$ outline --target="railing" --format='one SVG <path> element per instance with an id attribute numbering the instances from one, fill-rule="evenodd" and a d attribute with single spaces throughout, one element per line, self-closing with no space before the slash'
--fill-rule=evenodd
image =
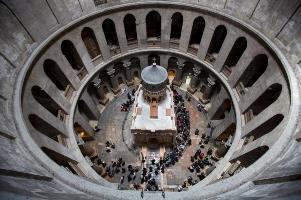
<path id="1" fill-rule="evenodd" d="M 78 71 L 77 75 L 81 81 L 88 73 L 88 72 L 85 67 L 83 67 Z"/>
<path id="2" fill-rule="evenodd" d="M 66 99 L 70 100 L 74 91 L 73 87 L 71 85 L 67 85 L 67 86 L 64 92 L 64 97 L 65 95 Z"/>
<path id="3" fill-rule="evenodd" d="M 245 123 L 247 123 L 253 119 L 254 117 L 253 111 L 254 110 L 250 109 L 244 114 Z"/>
<path id="4" fill-rule="evenodd" d="M 160 43 L 161 43 L 160 37 L 150 37 L 152 38 L 147 38 L 147 42 L 148 46 L 155 47 L 160 47 Z"/>
<path id="5" fill-rule="evenodd" d="M 57 119 L 58 117 L 61 121 L 65 122 L 66 118 L 66 113 L 62 110 L 58 110 L 58 112 Z"/>
<path id="6" fill-rule="evenodd" d="M 244 86 L 242 82 L 239 82 L 236 87 L 237 88 L 235 88 L 239 96 L 241 96 L 245 95 L 245 93 L 246 91 Z"/>
<path id="7" fill-rule="evenodd" d="M 103 61 L 103 58 L 101 54 L 98 55 L 92 59 L 92 63 L 96 66 L 97 65 Z"/>
<path id="8" fill-rule="evenodd" d="M 229 66 L 225 65 L 224 65 L 222 69 L 222 73 L 227 77 L 229 77 L 232 71 L 232 70 Z"/>
<path id="9" fill-rule="evenodd" d="M 94 0 L 94 2 L 95 6 L 96 6 L 107 3 L 107 0 Z"/>
<path id="10" fill-rule="evenodd" d="M 169 47 L 175 49 L 179 49 L 179 39 L 177 39 L 171 38 L 169 43 Z"/>
<path id="11" fill-rule="evenodd" d="M 110 46 L 110 50 L 111 56 L 117 55 L 117 54 L 121 53 L 121 50 L 119 46 L 118 46 L 112 45 L 114 46 Z"/>
<path id="12" fill-rule="evenodd" d="M 206 61 L 211 63 L 215 62 L 216 59 L 214 55 L 213 57 L 213 55 L 208 53 L 207 55 L 206 53 L 205 60 Z"/>
<path id="13" fill-rule="evenodd" d="M 129 39 L 128 42 L 128 49 L 133 49 L 138 48 L 138 43 L 137 39 Z"/>
<path id="14" fill-rule="evenodd" d="M 193 44 L 192 44 L 188 46 L 188 48 L 187 52 L 194 55 L 198 55 L 197 54 L 199 47 L 199 45 Z"/>

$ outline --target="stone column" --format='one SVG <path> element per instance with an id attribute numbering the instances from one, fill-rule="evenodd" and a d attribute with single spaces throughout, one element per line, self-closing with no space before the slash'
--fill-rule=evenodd
<path id="1" fill-rule="evenodd" d="M 103 87 L 101 86 L 102 84 L 102 80 L 99 78 L 93 81 L 93 86 L 94 86 L 99 97 L 100 97 L 99 102 L 104 105 L 108 102 L 108 99 L 105 94 L 103 90 Z"/>
<path id="2" fill-rule="evenodd" d="M 175 79 L 174 77 L 173 84 L 177 86 L 181 86 L 182 82 L 182 70 L 184 66 L 184 63 L 177 62 L 178 70 L 177 68 Z"/>
<path id="3" fill-rule="evenodd" d="M 107 74 L 109 75 L 111 83 L 112 88 L 111 88 L 114 94 L 116 94 L 120 92 L 120 88 L 118 83 L 118 79 L 117 81 L 115 74 L 115 70 L 114 68 L 110 68 L 108 69 L 107 70 Z"/>
<path id="4" fill-rule="evenodd" d="M 209 77 L 207 79 L 207 83 L 205 91 L 203 93 L 203 99 L 205 100 L 209 100 L 211 97 L 214 87 L 215 83 L 215 79 L 211 76 L 209 74 Z"/>
<path id="5" fill-rule="evenodd" d="M 201 71 L 198 67 L 194 67 L 193 69 L 193 73 L 188 89 L 189 92 L 193 94 L 197 89 L 196 87 L 198 86 L 196 85 L 198 80 L 198 77 L 201 72 Z"/>
<path id="6" fill-rule="evenodd" d="M 125 73 L 127 84 L 128 86 L 133 85 L 133 83 L 131 73 L 131 69 L 130 65 L 131 67 L 131 62 L 129 61 L 125 61 L 127 62 L 123 63 L 123 67 L 125 68 Z"/>

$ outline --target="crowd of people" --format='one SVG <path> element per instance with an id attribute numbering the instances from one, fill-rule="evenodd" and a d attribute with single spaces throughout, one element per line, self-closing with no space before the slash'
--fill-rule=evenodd
<path id="1" fill-rule="evenodd" d="M 186 108 L 184 102 L 184 98 L 174 89 L 173 89 L 176 118 L 177 134 L 175 138 L 175 143 L 173 146 L 172 150 L 165 155 L 164 159 L 164 163 L 166 167 L 168 167 L 175 164 L 183 154 L 183 153 L 187 146 L 191 145 L 190 130 L 190 123 L 189 112 Z"/>
<path id="2" fill-rule="evenodd" d="M 130 106 L 134 103 L 135 98 L 134 97 L 136 90 L 134 89 L 133 88 L 132 92 L 128 92 L 127 95 L 127 101 L 121 104 L 121 111 L 126 112 L 128 111 Z"/>
<path id="3" fill-rule="evenodd" d="M 116 160 L 113 160 L 108 164 L 100 159 L 98 159 L 98 165 L 102 165 L 105 172 L 103 175 L 112 178 L 118 174 L 121 175 L 119 182 L 121 185 L 124 184 L 132 185 L 132 188 L 137 190 L 154 191 L 160 190 L 158 180 L 161 173 L 165 174 L 166 168 L 176 164 L 188 146 L 192 144 L 190 133 L 190 116 L 188 111 L 185 106 L 185 99 L 190 102 L 191 98 L 188 94 L 182 96 L 176 90 L 172 88 L 174 99 L 177 132 L 175 138 L 175 142 L 170 151 L 164 154 L 164 156 L 157 160 L 153 159 L 146 161 L 146 158 L 142 154 L 141 167 L 135 167 L 130 164 L 126 166 L 124 161 L 121 157 Z M 182 184 L 178 186 L 178 191 L 182 191 L 192 185 L 194 185 L 205 178 L 206 176 L 205 170 L 214 164 L 211 157 L 213 149 L 209 148 L 206 152 L 205 147 L 209 141 L 210 137 L 196 129 L 194 133 L 196 135 L 202 135 L 198 147 L 195 153 L 190 157 L 191 163 L 188 169 L 190 173 L 195 173 L 194 177 L 191 175 L 186 178 Z M 121 105 L 121 111 L 127 112 L 132 104 L 134 103 L 135 88 L 132 91 L 127 93 L 127 101 Z M 108 141 L 106 143 L 106 152 L 109 152 L 113 149 L 115 149 L 115 144 Z M 199 112 L 206 112 L 204 106 L 198 103 L 197 108 Z M 213 127 L 210 123 L 207 127 Z"/>
<path id="4" fill-rule="evenodd" d="M 148 167 L 145 166 L 146 158 L 145 156 L 142 160 L 143 167 L 140 180 L 141 180 L 141 184 L 146 183 L 146 185 L 145 190 L 150 191 L 158 191 L 159 189 L 158 183 L 157 180 L 156 180 L 161 173 L 165 174 L 165 165 L 161 156 L 159 161 L 154 160 L 156 159 L 151 159 L 151 161 L 148 165 Z"/>

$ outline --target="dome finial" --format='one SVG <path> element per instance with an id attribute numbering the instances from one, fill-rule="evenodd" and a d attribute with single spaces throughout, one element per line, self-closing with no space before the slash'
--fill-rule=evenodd
<path id="1" fill-rule="evenodd" d="M 154 68 L 156 65 L 156 58 L 154 56 L 153 58 L 152 61 L 153 59 L 153 64 L 152 64 Z"/>

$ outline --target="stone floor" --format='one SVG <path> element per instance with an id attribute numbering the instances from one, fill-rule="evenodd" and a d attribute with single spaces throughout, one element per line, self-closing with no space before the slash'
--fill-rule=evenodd
<path id="1" fill-rule="evenodd" d="M 157 161 L 161 157 L 163 157 L 165 151 L 169 152 L 169 149 L 161 146 L 157 149 L 152 149 L 148 147 L 138 147 L 133 144 L 133 138 L 130 131 L 131 115 L 132 109 L 128 112 L 121 112 L 120 109 L 121 104 L 127 100 L 127 92 L 133 90 L 122 84 L 125 92 L 119 94 L 114 97 L 109 97 L 110 100 L 105 108 L 102 112 L 98 123 L 101 130 L 96 133 L 94 144 L 96 143 L 97 152 L 99 157 L 108 164 L 120 157 L 124 159 L 126 163 L 125 167 L 127 168 L 128 164 L 142 168 L 141 161 L 141 154 L 147 156 L 146 166 L 149 166 L 151 157 L 154 157 Z M 198 147 L 198 144 L 202 133 L 207 133 L 207 120 L 205 115 L 197 110 L 196 106 L 199 102 L 193 97 L 189 103 L 186 99 L 185 101 L 185 105 L 190 114 L 192 146 L 188 146 L 178 163 L 171 167 L 167 168 L 165 173 L 155 177 L 159 183 L 160 188 L 165 188 L 167 191 L 177 187 L 179 184 L 183 184 L 184 180 L 189 176 L 191 176 L 195 179 L 199 180 L 194 173 L 190 173 L 187 168 L 192 164 L 190 160 L 191 155 L 193 155 Z M 120 172 L 112 178 L 105 176 L 104 178 L 111 182 L 118 183 L 121 176 L 125 176 L 124 183 L 129 187 L 133 183 L 140 183 L 140 169 L 135 180 L 128 183 L 126 179 L 127 173 L 123 174 Z M 115 144 L 116 148 L 109 153 L 105 151 L 105 144 L 107 140 Z M 208 148 L 214 145 L 210 142 L 204 149 L 205 155 Z M 200 131 L 200 135 L 198 136 L 193 133 L 197 127 Z M 177 88 L 177 90 L 185 96 L 184 90 Z"/>

